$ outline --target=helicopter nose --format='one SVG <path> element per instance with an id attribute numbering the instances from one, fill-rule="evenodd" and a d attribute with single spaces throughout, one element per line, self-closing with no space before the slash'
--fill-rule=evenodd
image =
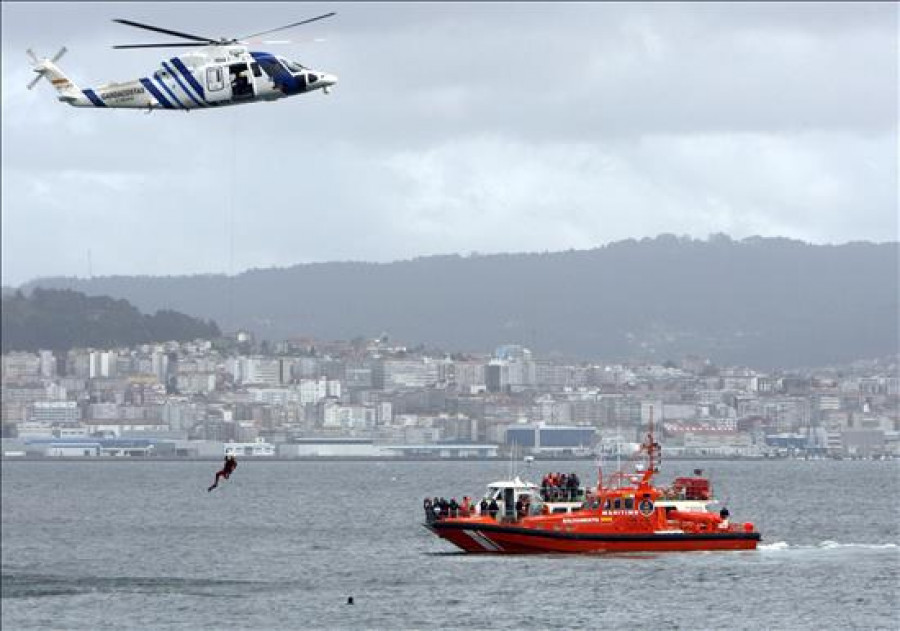
<path id="1" fill-rule="evenodd" d="M 338 76 L 331 74 L 325 73 L 321 75 L 321 82 L 327 87 L 333 86 L 333 85 L 337 84 L 338 80 Z"/>

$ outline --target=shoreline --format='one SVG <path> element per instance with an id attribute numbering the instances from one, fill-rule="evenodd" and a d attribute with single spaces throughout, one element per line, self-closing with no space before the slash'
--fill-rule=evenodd
<path id="1" fill-rule="evenodd" d="M 433 456 L 409 457 L 343 456 L 315 456 L 293 457 L 261 456 L 243 456 L 239 459 L 244 462 L 266 462 L 279 463 L 302 462 L 383 462 L 387 463 L 410 462 L 509 462 L 508 458 L 499 457 L 491 458 L 482 457 L 456 458 Z M 66 462 L 120 462 L 124 463 L 147 462 L 159 463 L 166 462 L 220 462 L 222 457 L 218 457 L 102 456 L 5 456 L 0 459 L 1 463 L 14 462 L 41 463 Z M 780 457 L 776 458 L 727 456 L 698 456 L 694 457 L 678 456 L 664 459 L 670 462 L 769 462 L 792 461 L 883 461 L 890 462 L 898 459 L 884 458 L 877 459 L 871 458 L 794 458 Z M 557 458 L 536 458 L 532 463 L 549 462 L 597 462 L 597 457 L 561 457 Z"/>

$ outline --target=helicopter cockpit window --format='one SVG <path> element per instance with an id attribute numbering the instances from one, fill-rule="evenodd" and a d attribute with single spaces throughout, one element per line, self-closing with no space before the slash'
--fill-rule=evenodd
<path id="1" fill-rule="evenodd" d="M 286 66 L 291 72 L 298 73 L 302 72 L 306 69 L 303 66 L 295 62 L 287 60 L 282 60 Z"/>
<path id="2" fill-rule="evenodd" d="M 274 59 L 265 58 L 259 60 L 259 63 L 265 73 L 274 80 L 278 75 L 284 73 L 284 68 Z"/>

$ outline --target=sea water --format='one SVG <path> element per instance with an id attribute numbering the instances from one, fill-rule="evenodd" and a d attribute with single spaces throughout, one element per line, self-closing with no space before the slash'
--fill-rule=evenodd
<path id="1" fill-rule="evenodd" d="M 576 556 L 503 556 L 463 554 L 422 527 L 424 496 L 479 497 L 488 482 L 508 477 L 509 462 L 296 462 L 243 459 L 232 478 L 210 493 L 206 491 L 219 462 L 109 461 L 82 462 L 6 461 L 2 467 L 2 629 L 63 629 L 533 628 L 688 629 L 900 629 L 900 466 L 897 462 L 841 461 L 664 462 L 662 481 L 702 466 L 711 476 L 716 494 L 736 521 L 753 521 L 764 537 L 757 551 Z M 538 481 L 547 471 L 577 472 L 584 482 L 597 479 L 593 462 L 539 462 L 518 466 L 520 475 Z"/>

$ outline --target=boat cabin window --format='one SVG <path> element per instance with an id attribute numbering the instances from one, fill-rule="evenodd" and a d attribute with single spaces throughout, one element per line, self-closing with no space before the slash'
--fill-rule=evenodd
<path id="1" fill-rule="evenodd" d="M 250 64 L 253 74 L 253 76 L 258 78 L 262 76 L 262 73 L 260 67 L 258 63 L 255 62 Z"/>
<path id="2" fill-rule="evenodd" d="M 553 514 L 561 513 L 565 513 L 569 512 L 567 508 L 568 507 L 554 507 L 552 511 Z"/>
<path id="3" fill-rule="evenodd" d="M 621 509 L 621 498 L 614 498 L 612 507 L 615 511 Z"/>
<path id="4" fill-rule="evenodd" d="M 624 508 L 627 510 L 633 510 L 634 508 L 634 499 L 630 497 L 624 499 Z"/>

